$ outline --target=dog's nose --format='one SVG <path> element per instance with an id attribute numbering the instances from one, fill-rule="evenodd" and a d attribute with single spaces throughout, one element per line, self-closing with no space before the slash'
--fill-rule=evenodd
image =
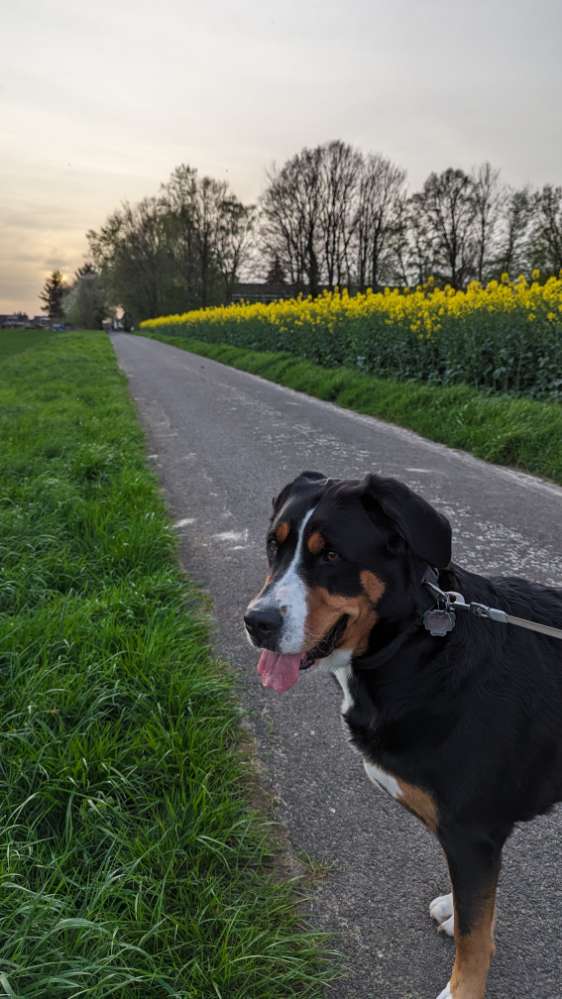
<path id="1" fill-rule="evenodd" d="M 244 616 L 244 622 L 252 640 L 258 645 L 271 648 L 277 638 L 283 622 L 283 617 L 278 609 L 270 607 L 270 608 L 248 610 Z"/>

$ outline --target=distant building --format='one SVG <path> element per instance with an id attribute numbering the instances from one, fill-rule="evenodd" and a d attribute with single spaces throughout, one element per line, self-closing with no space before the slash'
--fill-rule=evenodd
<path id="1" fill-rule="evenodd" d="M 26 313 L 18 312 L 17 313 L 7 314 L 0 314 L 0 328 L 29 328 L 30 324 L 29 318 Z"/>
<path id="2" fill-rule="evenodd" d="M 240 282 L 235 285 L 232 297 L 232 302 L 269 302 L 281 299 L 289 299 L 295 297 L 297 292 L 294 286 L 283 283 L 261 282 Z"/>

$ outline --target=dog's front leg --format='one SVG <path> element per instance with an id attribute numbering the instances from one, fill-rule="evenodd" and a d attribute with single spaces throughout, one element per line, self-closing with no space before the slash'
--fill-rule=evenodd
<path id="1" fill-rule="evenodd" d="M 469 833 L 465 830 L 450 830 L 447 834 L 440 837 L 447 857 L 453 890 L 454 916 L 455 959 L 451 978 L 445 990 L 440 994 L 439 999 L 484 999 L 489 968 L 494 951 L 495 903 L 497 882 L 500 869 L 502 843 L 491 837 Z"/>

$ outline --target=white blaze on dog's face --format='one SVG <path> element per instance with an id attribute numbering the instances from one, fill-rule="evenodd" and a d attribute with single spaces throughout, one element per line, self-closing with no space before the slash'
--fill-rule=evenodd
<path id="1" fill-rule="evenodd" d="M 278 651 L 282 654 L 295 654 L 301 652 L 305 646 L 306 627 L 308 612 L 307 589 L 302 573 L 303 565 L 303 546 L 306 527 L 314 512 L 314 507 L 305 513 L 300 523 L 295 526 L 295 542 L 288 566 L 283 566 L 280 573 L 249 606 L 256 611 L 272 608 L 281 614 L 283 620 L 277 644 Z M 273 563 L 281 545 L 287 541 L 291 530 L 287 521 L 280 521 L 268 545 Z"/>

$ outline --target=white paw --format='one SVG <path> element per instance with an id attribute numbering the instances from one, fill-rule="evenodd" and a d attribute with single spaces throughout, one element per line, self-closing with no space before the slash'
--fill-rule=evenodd
<path id="1" fill-rule="evenodd" d="M 454 936 L 454 913 L 452 892 L 447 895 L 436 897 L 430 904 L 429 909 L 431 918 L 435 920 L 438 924 L 438 931 L 446 934 L 452 937 Z"/>
<path id="2" fill-rule="evenodd" d="M 444 990 L 440 994 L 436 999 L 453 999 L 453 995 L 450 986 L 450 981 Z"/>

